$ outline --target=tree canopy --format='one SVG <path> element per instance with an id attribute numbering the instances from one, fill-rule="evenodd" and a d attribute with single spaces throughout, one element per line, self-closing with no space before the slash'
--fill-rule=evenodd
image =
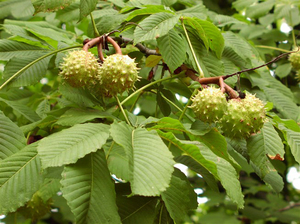
<path id="1" fill-rule="evenodd" d="M 300 33 L 300 0 L 213 0 L 50 0 L 0 0 L 0 216 L 3 223 L 122 223 L 126 224 L 211 223 L 300 223 L 300 191 L 291 184 L 287 176 L 291 168 L 299 171 L 300 155 L 300 50 L 298 37 Z"/>

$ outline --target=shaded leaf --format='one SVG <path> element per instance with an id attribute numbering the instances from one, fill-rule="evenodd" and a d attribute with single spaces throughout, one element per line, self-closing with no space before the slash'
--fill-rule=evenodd
<path id="1" fill-rule="evenodd" d="M 41 166 L 39 157 L 37 153 L 36 144 L 30 144 L 23 149 L 12 155 L 4 160 L 0 161 L 0 196 L 1 200 L 0 207 L 0 214 L 6 214 L 9 212 L 13 212 L 30 200 L 33 194 L 38 190 L 42 183 Z M 14 199 L 18 195 L 18 200 Z"/>
<path id="2" fill-rule="evenodd" d="M 171 153 L 155 131 L 148 131 L 143 128 L 134 129 L 122 122 L 118 123 L 114 122 L 111 126 L 110 132 L 114 141 L 123 147 L 129 161 L 130 172 L 130 178 L 132 193 L 147 196 L 154 196 L 158 195 L 168 187 L 173 169 L 174 162 L 172 158 L 173 157 Z"/>
<path id="3" fill-rule="evenodd" d="M 99 149 L 96 153 L 92 153 L 81 159 L 75 164 L 66 166 L 62 174 L 62 178 L 61 182 L 63 195 L 75 216 L 76 220 L 76 223 L 80 224 L 91 223 L 109 223 L 114 224 L 121 223 L 116 203 L 116 194 L 114 189 L 114 185 L 107 167 L 104 151 Z"/>
<path id="4" fill-rule="evenodd" d="M 63 9 L 71 4 L 74 0 L 31 0 L 32 3 L 35 9 L 35 13 L 44 12 L 50 12 L 55 11 L 59 9 Z"/>
<path id="5" fill-rule="evenodd" d="M 80 16 L 79 21 L 80 21 L 85 17 L 89 15 L 90 13 L 96 9 L 96 5 L 98 1 L 96 0 L 80 0 Z"/>
<path id="6" fill-rule="evenodd" d="M 20 128 L 0 111 L 0 161 L 16 153 L 26 146 L 26 139 L 23 133 Z"/>
<path id="7" fill-rule="evenodd" d="M 161 12 L 172 13 L 172 11 L 168 10 L 167 10 L 161 5 L 146 5 L 145 8 L 138 9 L 131 12 L 126 19 L 126 21 L 130 21 L 132 19 L 137 16 L 153 14 Z"/>
<path id="8" fill-rule="evenodd" d="M 10 86 L 16 87 L 25 86 L 31 85 L 36 83 L 41 80 L 40 79 L 44 77 L 46 73 L 50 59 L 51 59 L 52 55 L 42 59 L 34 63 L 32 62 L 44 56 L 46 54 L 44 54 L 38 53 L 40 54 L 29 55 L 22 57 L 15 57 L 10 59 L 6 65 L 5 68 L 3 75 L 3 78 L 7 80 L 9 78 L 22 69 L 27 65 L 27 69 L 26 69 L 10 82 Z"/>
<path id="9" fill-rule="evenodd" d="M 84 157 L 85 155 L 96 151 L 101 148 L 106 141 L 108 137 L 108 126 L 103 124 L 89 123 L 84 124 L 78 124 L 72 127 L 53 134 L 49 136 L 42 139 L 39 144 L 38 149 L 41 159 L 43 167 L 44 168 L 55 166 L 59 166 L 67 164 L 74 163 L 79 159 Z"/>

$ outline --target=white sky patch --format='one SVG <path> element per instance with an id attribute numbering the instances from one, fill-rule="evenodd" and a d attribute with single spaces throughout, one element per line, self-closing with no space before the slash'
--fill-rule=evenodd
<path id="1" fill-rule="evenodd" d="M 187 103 L 188 102 L 188 98 L 187 98 L 176 93 L 175 96 L 177 100 L 182 102 L 183 103 Z"/>
<path id="2" fill-rule="evenodd" d="M 291 167 L 288 172 L 287 175 L 287 181 L 292 184 L 295 189 L 300 190 L 300 171 L 295 167 Z"/>
<path id="3" fill-rule="evenodd" d="M 0 63 L 0 72 L 3 72 L 4 70 L 4 64 Z"/>
<path id="4" fill-rule="evenodd" d="M 133 112 L 134 115 L 138 115 L 140 113 L 141 109 L 140 107 L 136 107 Z"/>
<path id="5" fill-rule="evenodd" d="M 42 78 L 40 81 L 41 84 L 47 84 L 48 82 L 48 78 Z"/>
<path id="6" fill-rule="evenodd" d="M 6 216 L 4 215 L 0 215 L 0 219 L 4 219 Z"/>
<path id="7" fill-rule="evenodd" d="M 188 172 L 188 167 L 182 164 L 176 164 L 173 166 L 179 169 L 187 176 Z"/>
<path id="8" fill-rule="evenodd" d="M 291 28 L 284 20 L 280 27 L 280 31 L 287 34 L 292 30 L 292 26 Z"/>

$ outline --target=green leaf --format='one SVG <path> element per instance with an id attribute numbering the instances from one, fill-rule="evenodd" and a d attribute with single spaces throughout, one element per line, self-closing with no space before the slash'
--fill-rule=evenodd
<path id="1" fill-rule="evenodd" d="M 3 74 L 3 78 L 6 79 L 10 78 L 12 76 L 17 72 L 22 69 L 26 66 L 30 66 L 18 76 L 10 82 L 10 86 L 15 87 L 26 86 L 34 84 L 38 82 L 41 78 L 45 76 L 48 66 L 50 60 L 52 56 L 47 57 L 33 64 L 31 64 L 33 61 L 45 55 L 46 54 L 41 54 L 30 55 L 22 57 L 15 57 L 9 60 L 5 67 L 4 73 Z"/>
<path id="2" fill-rule="evenodd" d="M 277 67 L 275 71 L 276 76 L 280 77 L 281 79 L 287 76 L 288 76 L 291 71 L 292 68 L 291 63 L 285 63 L 287 64 L 282 64 Z"/>
<path id="3" fill-rule="evenodd" d="M 207 18 L 207 14 L 208 10 L 202 2 L 198 2 L 195 6 L 189 7 L 183 10 L 177 11 L 177 14 L 179 14 L 185 17 L 194 17 L 205 20 Z"/>
<path id="4" fill-rule="evenodd" d="M 300 164 L 300 132 L 296 132 L 289 129 L 285 129 L 287 141 L 290 147 L 292 153 L 296 161 Z"/>
<path id="5" fill-rule="evenodd" d="M 179 19 L 179 16 L 174 15 L 170 13 L 161 12 L 153 15 L 151 15 L 141 22 L 138 27 L 137 26 L 134 32 L 134 43 L 143 42 L 141 41 L 151 40 L 161 36 L 164 36 L 166 34 L 175 26 Z"/>
<path id="6" fill-rule="evenodd" d="M 173 157 L 167 146 L 162 141 L 154 130 L 148 131 L 143 128 L 134 129 L 123 122 L 119 123 L 114 122 L 111 126 L 110 132 L 115 142 L 123 147 L 129 161 L 132 193 L 135 194 L 147 196 L 154 196 L 158 195 L 168 187 L 172 175 L 174 162 L 172 158 Z"/>
<path id="7" fill-rule="evenodd" d="M 155 213 L 156 207 L 158 202 L 158 198 L 153 197 L 149 197 L 135 196 L 128 197 L 131 193 L 129 184 L 128 183 L 126 184 L 117 184 L 116 186 L 117 200 L 118 210 L 123 224 L 127 224 L 148 223 L 154 223 Z"/>
<path id="8" fill-rule="evenodd" d="M 137 16 L 153 14 L 161 12 L 172 13 L 172 11 L 168 10 L 167 10 L 161 5 L 146 5 L 145 8 L 140 9 L 132 11 L 128 16 L 126 19 L 126 21 L 130 21 L 132 19 Z"/>
<path id="9" fill-rule="evenodd" d="M 26 139 L 23 133 L 20 128 L 0 111 L 0 161 L 16 153 L 26 146 Z"/>
<path id="10" fill-rule="evenodd" d="M 76 124 L 84 123 L 88 121 L 90 121 L 96 118 L 107 118 L 118 119 L 109 113 L 97 110 L 89 109 L 76 108 L 72 108 L 68 110 L 58 119 L 59 120 L 55 123 L 64 126 L 72 126 Z"/>
<path id="11" fill-rule="evenodd" d="M 187 166 L 188 168 L 201 175 L 207 184 L 213 191 L 218 192 L 219 192 L 219 190 L 216 179 L 209 171 L 195 160 L 189 156 L 184 155 L 176 158 L 176 162 L 181 163 Z"/>
<path id="12" fill-rule="evenodd" d="M 210 148 L 207 147 L 207 146 L 200 142 L 195 142 L 195 141 L 191 143 L 194 144 L 201 152 L 201 153 L 205 159 L 213 163 L 214 163 L 217 168 L 217 175 L 226 191 L 227 194 L 234 203 L 236 203 L 239 208 L 243 208 L 244 206 L 244 201 L 243 197 L 244 197 L 242 193 L 240 183 L 238 178 L 238 174 L 235 169 L 229 162 L 213 153 Z"/>
<path id="13" fill-rule="evenodd" d="M 98 1 L 96 0 L 80 0 L 80 17 L 79 21 L 80 21 L 85 17 L 89 15 L 90 13 L 96 9 L 96 6 Z"/>
<path id="14" fill-rule="evenodd" d="M 286 118 L 292 119 L 296 121 L 299 114 L 299 109 L 297 106 L 291 99 L 284 95 L 276 89 L 265 87 L 263 89 L 269 101 L 273 102 L 277 110 Z"/>
<path id="15" fill-rule="evenodd" d="M 258 18 L 265 15 L 269 13 L 269 11 L 273 8 L 275 1 L 276 0 L 268 0 L 257 4 L 255 4 L 247 8 L 246 12 L 246 16 L 252 18 Z"/>
<path id="16" fill-rule="evenodd" d="M 56 11 L 60 9 L 63 9 L 71 4 L 74 0 L 31 0 L 32 3 L 35 9 L 35 14 L 41 12 L 51 12 Z"/>
<path id="17" fill-rule="evenodd" d="M 240 11 L 248 7 L 257 1 L 255 0 L 238 0 L 232 3 L 233 7 L 239 11 Z"/>
<path id="18" fill-rule="evenodd" d="M 9 60 L 14 57 L 17 57 L 22 58 L 30 55 L 34 55 L 42 53 L 44 53 L 46 50 L 42 48 L 24 43 L 6 39 L 0 39 L 0 60 Z"/>
<path id="19" fill-rule="evenodd" d="M 268 159 L 266 155 L 267 151 L 271 151 L 273 149 L 269 149 L 266 147 L 270 147 L 270 144 L 266 144 L 266 140 L 265 138 L 266 136 L 261 133 L 258 134 L 250 136 L 251 137 L 247 139 L 247 143 L 248 153 L 252 162 L 252 165 L 255 171 L 266 183 L 270 184 L 273 189 L 277 192 L 281 191 L 283 187 L 283 182 L 281 177 L 273 166 Z"/>
<path id="20" fill-rule="evenodd" d="M 266 122 L 261 130 L 264 140 L 264 147 L 268 156 L 273 157 L 274 157 L 279 154 L 280 158 L 284 158 L 285 150 L 284 151 L 284 146 L 280 137 L 277 132 L 274 128 L 272 124 L 270 122 Z"/>
<path id="21" fill-rule="evenodd" d="M 32 109 L 28 107 L 24 104 L 20 102 L 16 101 L 11 101 L 0 98 L 0 101 L 4 102 L 6 104 L 13 109 L 13 110 L 22 115 L 27 119 L 32 122 L 33 122 L 37 121 L 41 119 L 36 113 L 36 112 L 32 110 Z"/>
<path id="22" fill-rule="evenodd" d="M 208 21 L 199 19 L 197 18 L 193 18 L 192 21 L 192 27 L 193 25 L 196 29 L 199 35 L 199 36 L 203 41 L 206 46 L 206 40 L 208 41 L 208 45 L 211 50 L 215 52 L 217 57 L 220 59 L 223 51 L 224 49 L 224 39 L 219 29 L 212 23 Z M 201 26 L 202 30 L 200 28 Z M 204 33 L 202 31 L 203 29 Z"/>
<path id="23" fill-rule="evenodd" d="M 242 208 L 244 203 L 243 196 L 241 190 L 240 182 L 238 180 L 238 176 L 237 172 L 233 166 L 229 162 L 213 153 L 210 148 L 201 142 L 195 141 L 181 141 L 175 138 L 174 134 L 170 133 L 166 133 L 158 131 L 159 134 L 163 139 L 168 141 L 184 152 L 187 155 L 194 159 L 198 163 L 209 171 L 216 179 L 220 180 L 226 191 L 229 197 L 237 204 L 239 208 Z"/>
<path id="24" fill-rule="evenodd" d="M 42 139 L 39 144 L 38 149 L 41 159 L 43 167 L 44 168 L 55 166 L 61 166 L 66 164 L 75 163 L 78 159 L 82 158 L 87 154 L 94 152 L 101 148 L 106 141 L 109 136 L 108 133 L 108 126 L 103 124 L 87 123 L 85 124 L 78 124 L 72 127 L 53 134 L 49 136 Z"/>
<path id="25" fill-rule="evenodd" d="M 129 162 L 124 149 L 123 147 L 119 145 L 114 142 L 104 146 L 104 149 L 107 155 L 107 159 L 108 167 L 111 173 L 116 175 L 117 177 L 123 179 L 121 180 L 130 181 L 130 177 Z"/>
<path id="26" fill-rule="evenodd" d="M 47 113 L 50 112 L 51 108 L 50 103 L 48 99 L 44 99 L 38 106 L 36 110 L 36 113 L 40 116 L 38 117 L 45 118 L 47 117 Z"/>
<path id="27" fill-rule="evenodd" d="M 175 169 L 171 179 L 170 186 L 167 190 L 163 192 L 161 196 L 171 217 L 176 223 L 180 223 L 184 221 L 188 216 L 189 211 L 197 208 L 197 196 L 193 189 L 191 185 L 184 174 L 179 171 L 180 170 Z"/>
<path id="28" fill-rule="evenodd" d="M 184 41 L 174 29 L 171 29 L 167 34 L 163 36 L 158 38 L 157 41 L 158 47 L 163 59 L 170 69 L 172 73 L 174 70 L 181 66 L 184 61 L 186 57 L 186 45 Z"/>
<path id="29" fill-rule="evenodd" d="M 160 110 L 165 117 L 166 115 L 166 117 L 170 115 L 171 111 L 171 107 L 170 106 L 164 98 L 162 97 L 160 92 L 157 92 L 156 97 L 157 103 L 160 109 Z"/>
<path id="30" fill-rule="evenodd" d="M 12 11 L 13 6 L 19 2 L 19 0 L 6 0 L 8 1 L 4 1 L 0 2 L 0 19 L 4 19 L 6 17 L 11 14 L 11 9 Z"/>
<path id="31" fill-rule="evenodd" d="M 102 223 L 104 224 L 109 223 L 114 224 L 121 223 L 116 203 L 116 195 L 113 182 L 107 167 L 104 151 L 99 149 L 96 153 L 92 153 L 81 159 L 75 164 L 66 166 L 62 174 L 62 180 L 61 180 L 63 196 L 66 200 L 76 218 L 76 223 L 80 224 L 91 223 Z"/>
<path id="32" fill-rule="evenodd" d="M 1 200 L 0 207 L 0 213 L 5 214 L 16 211 L 17 209 L 31 199 L 32 195 L 38 190 L 42 183 L 41 166 L 39 157 L 37 153 L 36 144 L 32 144 L 27 146 L 23 149 L 5 159 L 0 162 L 0 196 Z"/>

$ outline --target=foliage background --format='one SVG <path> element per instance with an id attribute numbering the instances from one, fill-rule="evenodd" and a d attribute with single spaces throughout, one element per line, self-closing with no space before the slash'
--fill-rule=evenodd
<path id="1" fill-rule="evenodd" d="M 231 139 L 223 136 L 216 124 L 209 125 L 194 118 L 193 112 L 187 107 L 192 94 L 201 85 L 182 74 L 174 74 L 182 64 L 206 77 L 222 76 L 261 65 L 298 45 L 297 35 L 300 29 L 300 2 L 296 0 L 241 0 L 233 1 L 161 0 L 133 1 L 111 0 L 106 1 L 84 0 L 9 0 L 0 2 L 1 35 L 0 44 L 1 75 L 0 106 L 0 214 L 4 214 L 2 221 L 8 223 L 74 223 L 132 223 L 299 223 L 299 192 L 287 180 L 287 174 L 292 166 L 299 170 L 300 154 L 299 113 L 300 93 L 297 70 L 292 67 L 286 56 L 268 66 L 227 79 L 226 83 L 237 90 L 249 91 L 265 102 L 268 113 L 268 121 L 259 133 L 247 139 Z M 76 89 L 62 83 L 59 75 L 59 65 L 68 50 L 82 48 L 83 40 L 114 31 L 121 30 L 112 35 L 118 40 L 128 38 L 134 42 L 120 43 L 123 53 L 135 58 L 140 68 L 141 81 L 136 83 L 136 89 L 122 94 L 117 99 L 95 96 L 85 89 Z M 175 162 L 189 167 L 187 176 L 174 167 Z M 205 197 L 209 200 L 203 204 L 197 204 L 197 196 L 193 189 L 201 189 L 199 197 Z M 135 46 L 138 42 L 153 52 L 142 52 Z M 280 28 L 287 24 L 291 31 L 283 33 Z M 105 53 L 109 55 L 115 53 L 111 47 Z M 121 100 L 123 114 L 116 101 Z M 94 47 L 91 51 L 96 55 Z"/>

